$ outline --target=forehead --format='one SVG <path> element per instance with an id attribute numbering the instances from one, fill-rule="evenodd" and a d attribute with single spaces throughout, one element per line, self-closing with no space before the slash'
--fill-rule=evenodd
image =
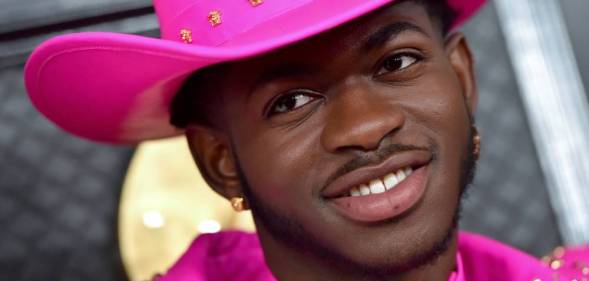
<path id="1" fill-rule="evenodd" d="M 373 39 L 380 37 L 386 40 L 387 33 L 382 30 L 388 26 L 394 28 L 394 23 L 408 23 L 416 27 L 426 35 L 436 38 L 442 37 L 422 4 L 418 4 L 413 1 L 399 1 L 342 26 L 298 43 L 261 56 L 231 64 L 230 69 L 238 69 L 246 67 L 252 71 L 258 68 L 267 69 L 275 65 L 293 62 L 305 61 L 309 63 L 316 61 L 329 61 L 345 52 L 350 51 L 364 52 L 364 46 L 375 43 Z"/>

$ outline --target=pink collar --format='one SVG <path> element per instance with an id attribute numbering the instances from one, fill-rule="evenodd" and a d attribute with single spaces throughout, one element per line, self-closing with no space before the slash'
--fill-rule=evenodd
<path id="1" fill-rule="evenodd" d="M 448 281 L 493 281 L 502 280 L 517 281 L 552 280 L 553 276 L 560 276 L 561 280 L 588 280 L 582 278 L 589 278 L 589 246 L 558 251 L 543 263 L 533 257 L 499 242 L 474 234 L 460 232 L 457 259 L 457 270 L 451 274 Z M 215 234 L 208 234 L 199 236 L 174 266 L 163 276 L 156 281 L 276 281 L 266 266 L 257 235 L 241 232 L 222 232 Z"/>

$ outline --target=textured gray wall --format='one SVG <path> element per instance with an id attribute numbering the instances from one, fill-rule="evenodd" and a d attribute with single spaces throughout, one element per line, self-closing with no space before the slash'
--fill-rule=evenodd
<path id="1" fill-rule="evenodd" d="M 38 0 L 0 0 L 0 33 L 12 31 L 17 29 L 20 30 L 71 21 L 120 12 L 123 12 L 148 6 L 152 2 L 149 0 L 55 0 L 50 1 L 46 0 L 42 1 Z"/>
<path id="2" fill-rule="evenodd" d="M 37 113 L 30 104 L 24 92 L 21 67 L 0 69 L 0 226 L 0 280 L 123 280 L 124 274 L 118 256 L 116 222 L 120 187 L 132 150 L 128 148 L 102 146 L 77 139 L 57 129 Z"/>
<path id="3" fill-rule="evenodd" d="M 571 39 L 571 41 L 575 54 L 587 94 L 589 92 L 589 34 L 587 28 L 587 15 L 589 15 L 589 1 L 585 0 L 568 0 L 564 1 L 560 1 Z"/>
<path id="4" fill-rule="evenodd" d="M 118 252 L 117 235 L 117 213 L 120 188 L 133 148 L 111 147 L 90 143 L 73 137 L 57 129 L 36 112 L 29 102 L 24 89 L 22 74 L 23 60 L 36 44 L 49 36 L 69 30 L 91 29 L 112 30 L 129 30 L 131 24 L 136 29 L 141 26 L 141 15 L 132 19 L 107 16 L 118 12 L 125 1 L 118 1 L 120 5 L 96 10 L 81 5 L 105 6 L 106 1 L 84 0 L 37 1 L 33 0 L 2 0 L 0 4 L 0 226 L 0 280 L 60 280 L 121 281 L 126 279 Z M 101 14 L 106 16 L 89 24 L 72 20 Z M 67 23 L 62 26 L 49 26 L 61 23 Z"/>

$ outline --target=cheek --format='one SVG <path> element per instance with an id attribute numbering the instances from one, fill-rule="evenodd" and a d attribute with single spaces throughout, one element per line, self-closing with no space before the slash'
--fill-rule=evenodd
<path id="1" fill-rule="evenodd" d="M 462 89 L 458 80 L 451 71 L 440 71 L 440 75 L 432 75 L 420 85 L 427 85 L 417 91 L 418 98 L 409 107 L 416 124 L 423 128 L 435 146 L 436 159 L 432 164 L 432 174 L 430 186 L 435 187 L 430 190 L 430 203 L 437 208 L 454 208 L 460 191 L 460 178 L 463 160 L 468 152 L 464 149 L 468 146 L 469 129 L 470 125 L 469 114 Z"/>
<path id="2" fill-rule="evenodd" d="M 246 137 L 236 138 L 235 148 L 240 158 L 241 167 L 253 191 L 264 198 L 270 204 L 278 208 L 295 208 L 300 205 L 305 205 L 314 194 L 314 188 L 318 183 L 317 179 L 321 172 L 316 166 L 318 153 L 314 153 L 318 148 L 319 130 L 310 130 L 301 127 L 285 130 L 277 128 L 268 130 L 267 128 L 244 128 L 239 134 Z M 292 200 L 297 200 L 301 204 L 292 204 Z M 305 124 L 306 127 L 314 124 Z M 305 129 L 305 134 L 300 133 Z"/>
<path id="3" fill-rule="evenodd" d="M 465 95 L 458 79 L 450 67 L 449 69 L 441 68 L 421 81 L 416 92 L 417 97 L 413 99 L 413 103 L 409 105 L 411 111 L 418 123 L 422 124 L 436 136 L 441 141 L 443 140 L 448 141 L 452 140 L 457 141 L 462 141 L 468 132 L 469 122 L 469 115 Z"/>

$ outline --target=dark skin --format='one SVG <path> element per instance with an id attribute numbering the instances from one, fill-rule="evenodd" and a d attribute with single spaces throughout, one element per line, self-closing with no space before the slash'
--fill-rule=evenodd
<path id="1" fill-rule="evenodd" d="M 477 100 L 471 53 L 463 35 L 456 33 L 442 39 L 439 26 L 419 4 L 404 2 L 378 11 L 344 26 L 272 53 L 228 65 L 224 70 L 215 93 L 219 98 L 214 107 L 213 126 L 191 125 L 186 129 L 189 144 L 202 174 L 214 190 L 228 199 L 249 193 L 272 214 L 298 226 L 311 246 L 306 247 L 276 236 L 278 226 L 253 213 L 267 263 L 276 278 L 282 281 L 301 280 L 410 280 L 445 281 L 455 268 L 456 233 L 452 230 L 461 195 L 461 165 L 468 152 L 471 119 Z M 427 167 L 427 188 L 423 197 L 415 206 L 394 219 L 376 223 L 357 223 L 339 215 L 321 193 L 345 163 L 361 158 L 365 166 L 378 165 L 383 151 L 392 155 L 403 151 L 384 149 L 395 145 L 404 145 L 427 151 L 433 156 Z M 426 254 L 449 237 L 446 250 L 431 257 Z M 374 34 L 392 24 L 394 32 L 385 32 L 386 38 Z M 416 257 L 428 257 L 420 264 L 415 263 Z"/>

